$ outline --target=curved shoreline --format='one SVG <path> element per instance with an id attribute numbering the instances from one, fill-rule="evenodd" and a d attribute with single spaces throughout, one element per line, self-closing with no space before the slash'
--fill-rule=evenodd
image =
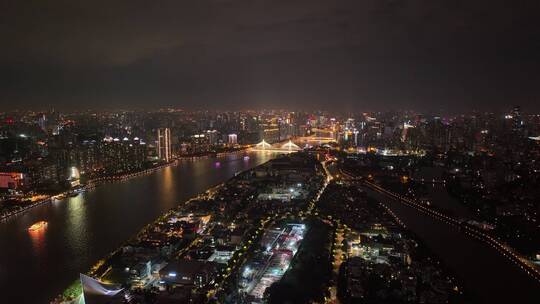
<path id="1" fill-rule="evenodd" d="M 90 190 L 100 185 L 107 183 L 122 181 L 141 176 L 153 173 L 164 168 L 178 165 L 180 161 L 189 160 L 195 161 L 196 160 L 212 158 L 219 158 L 231 155 L 246 153 L 248 148 L 242 148 L 242 149 L 234 151 L 218 153 L 214 155 L 209 154 L 198 156 L 180 157 L 170 162 L 146 169 L 140 171 L 118 175 L 102 177 L 91 179 L 81 188 L 84 191 Z M 44 204 L 53 202 L 56 196 L 64 195 L 65 196 L 69 195 L 70 190 L 47 197 L 46 199 L 45 199 L 29 204 L 15 211 L 0 215 L 0 223 L 6 221 L 15 216 L 22 214 L 31 209 L 40 206 Z"/>
<path id="2" fill-rule="evenodd" d="M 136 172 L 121 175 L 102 177 L 98 178 L 89 180 L 85 185 L 80 188 L 84 191 L 90 190 L 95 188 L 100 185 L 111 182 L 127 180 L 136 177 L 149 174 L 167 167 L 177 165 L 179 161 L 175 161 L 168 163 Z M 47 203 L 51 203 L 56 198 L 54 197 L 62 195 L 67 196 L 73 191 L 66 191 L 48 197 L 44 199 L 27 205 L 18 210 L 6 214 L 0 215 L 0 222 L 6 221 L 12 217 L 19 215 L 31 209 L 42 205 Z"/>

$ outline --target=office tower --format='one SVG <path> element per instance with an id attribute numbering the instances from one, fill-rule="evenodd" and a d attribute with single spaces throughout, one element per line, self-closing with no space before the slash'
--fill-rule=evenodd
<path id="1" fill-rule="evenodd" d="M 160 128 L 156 131 L 158 132 L 157 137 L 158 137 L 157 144 L 158 156 L 159 158 L 168 162 L 171 158 L 171 142 L 170 129 L 168 128 Z"/>
<path id="2" fill-rule="evenodd" d="M 512 110 L 511 114 L 512 118 L 512 127 L 513 131 L 520 131 L 523 127 L 524 122 L 523 121 L 521 113 L 521 107 L 519 106 L 515 106 Z"/>
<path id="3" fill-rule="evenodd" d="M 229 134 L 228 137 L 228 143 L 231 145 L 236 145 L 238 142 L 237 138 L 237 134 Z"/>

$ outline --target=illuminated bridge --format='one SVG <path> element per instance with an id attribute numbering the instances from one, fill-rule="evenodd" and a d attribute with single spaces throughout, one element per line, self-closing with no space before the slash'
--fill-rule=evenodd
<path id="1" fill-rule="evenodd" d="M 334 142 L 336 141 L 335 136 L 335 132 L 329 129 L 312 128 L 311 131 L 313 132 L 311 136 L 301 137 L 297 138 L 297 141 L 309 143 L 313 145 L 316 144 L 323 144 L 327 143 Z"/>
<path id="2" fill-rule="evenodd" d="M 321 136 L 323 132 L 318 131 L 311 136 L 296 137 L 292 140 L 290 140 L 284 144 L 277 143 L 275 144 L 270 144 L 263 139 L 262 141 L 251 148 L 252 151 L 268 152 L 289 153 L 296 152 L 302 150 L 301 147 L 294 143 L 295 142 L 303 146 L 307 145 L 314 146 L 326 144 L 336 141 L 334 137 L 330 137 L 333 135 L 331 131 L 325 131 L 331 136 Z"/>
<path id="3" fill-rule="evenodd" d="M 336 140 L 332 137 L 311 136 L 306 136 L 308 137 L 298 137 L 295 141 L 309 143 L 313 145 L 314 144 L 323 144 L 332 142 L 336 142 Z"/>
<path id="4" fill-rule="evenodd" d="M 301 148 L 290 140 L 286 143 L 282 145 L 278 144 L 271 145 L 264 140 L 261 141 L 261 142 L 257 144 L 252 148 L 251 147 L 251 151 L 266 152 L 290 153 L 301 151 L 303 149 Z"/>

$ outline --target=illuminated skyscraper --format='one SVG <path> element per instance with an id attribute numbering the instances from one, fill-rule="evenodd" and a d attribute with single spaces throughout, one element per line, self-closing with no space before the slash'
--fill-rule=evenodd
<path id="1" fill-rule="evenodd" d="M 238 142 L 237 138 L 237 134 L 229 134 L 228 137 L 228 141 L 229 145 L 236 145 Z"/>
<path id="2" fill-rule="evenodd" d="M 511 113 L 512 121 L 512 129 L 515 131 L 519 131 L 523 129 L 523 124 L 524 124 L 521 113 L 521 107 L 519 106 L 515 106 L 512 111 Z"/>
<path id="3" fill-rule="evenodd" d="M 170 129 L 168 128 L 160 128 L 156 131 L 158 132 L 157 137 L 157 149 L 159 159 L 165 160 L 166 162 L 170 161 L 171 157 L 171 140 Z"/>

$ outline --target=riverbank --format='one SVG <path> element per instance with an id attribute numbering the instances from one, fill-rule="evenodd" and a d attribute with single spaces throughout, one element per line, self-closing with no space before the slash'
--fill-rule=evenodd
<path id="1" fill-rule="evenodd" d="M 72 189 L 52 195 L 38 201 L 26 205 L 20 209 L 4 214 L 0 215 L 0 222 L 4 221 L 14 216 L 19 215 L 31 209 L 53 201 L 58 199 L 62 199 L 71 195 L 75 193 L 78 194 L 78 193 L 93 189 L 101 184 L 106 183 L 125 180 L 144 175 L 150 174 L 156 171 L 170 166 L 177 165 L 178 161 L 174 161 L 168 163 L 159 165 L 154 167 L 139 171 L 135 172 L 112 176 L 108 176 L 92 179 L 87 182 L 76 189 Z"/>
<path id="2" fill-rule="evenodd" d="M 216 158 L 223 157 L 229 155 L 234 155 L 243 154 L 247 152 L 253 145 L 246 145 L 242 147 L 234 150 L 219 152 L 206 152 L 198 154 L 185 155 L 181 155 L 177 158 L 180 160 L 194 160 L 212 158 Z"/>
<path id="3" fill-rule="evenodd" d="M 15 211 L 9 212 L 1 215 L 0 218 L 0 222 L 4 221 L 12 217 L 23 213 L 33 208 L 44 204 L 49 203 L 52 201 L 52 196 L 49 197 L 38 201 L 33 203 L 31 203 Z"/>

